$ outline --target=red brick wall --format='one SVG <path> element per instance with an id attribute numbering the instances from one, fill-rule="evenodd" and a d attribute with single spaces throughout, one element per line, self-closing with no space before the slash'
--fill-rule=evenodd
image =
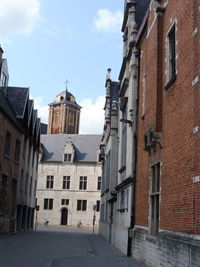
<path id="1" fill-rule="evenodd" d="M 17 182 L 19 182 L 19 174 L 20 165 L 19 163 L 15 161 L 15 148 L 16 140 L 18 139 L 21 143 L 21 150 L 20 150 L 22 153 L 22 144 L 23 146 L 22 139 L 22 134 L 13 124 L 6 116 L 5 117 L 1 111 L 0 112 L 0 163 L 0 173 L 6 174 L 7 176 L 7 194 L 5 203 L 6 205 L 5 210 L 7 215 L 10 215 L 11 205 L 12 193 L 11 188 L 12 184 L 12 180 L 13 178 L 17 179 Z M 8 130 L 11 134 L 10 154 L 9 158 L 4 157 L 6 134 Z M 0 227 L 1 229 L 1 224 Z"/>
<path id="2" fill-rule="evenodd" d="M 155 158 L 161 160 L 161 191 L 160 214 L 160 228 L 170 230 L 191 233 L 200 233 L 200 183 L 193 183 L 193 177 L 200 174 L 200 131 L 193 135 L 193 128 L 198 125 L 200 126 L 200 111 L 199 107 L 200 99 L 200 89 L 199 82 L 194 86 L 192 86 L 192 81 L 198 74 L 200 80 L 199 65 L 199 54 L 198 49 L 199 31 L 193 38 L 193 33 L 197 19 L 194 18 L 200 14 L 195 11 L 198 9 L 197 1 L 185 0 L 186 1 L 179 0 L 175 1 L 169 0 L 165 14 L 160 18 L 159 27 L 156 20 L 152 29 L 147 38 L 144 38 L 140 45 L 142 52 L 141 58 L 138 124 L 138 153 L 136 199 L 136 224 L 146 226 L 148 225 L 149 178 L 149 173 L 150 165 Z M 175 18 L 177 22 L 177 30 L 176 34 L 177 40 L 177 80 L 166 90 L 164 90 L 166 79 L 165 75 L 166 39 L 167 34 Z M 143 138 L 146 130 L 153 126 L 163 134 L 163 148 L 152 156 L 147 152 L 143 151 Z M 146 111 L 144 120 L 141 119 L 143 94 L 142 81 L 144 73 L 146 71 Z M 193 11 L 193 4 L 197 4 L 195 7 Z M 155 11 L 151 8 L 151 13 Z"/>

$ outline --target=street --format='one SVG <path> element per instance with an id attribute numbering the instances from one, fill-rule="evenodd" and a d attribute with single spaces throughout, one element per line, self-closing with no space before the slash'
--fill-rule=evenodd
<path id="1" fill-rule="evenodd" d="M 125 256 L 120 252 L 105 241 L 97 234 L 93 235 L 91 231 L 82 229 L 71 229 L 64 227 L 49 227 L 41 227 L 36 231 L 20 233 L 16 235 L 0 235 L 0 267 L 63 267 L 68 266 L 72 267 L 77 266 L 90 267 L 107 266 L 124 267 L 122 266 L 141 267 L 145 267 L 132 259 Z"/>

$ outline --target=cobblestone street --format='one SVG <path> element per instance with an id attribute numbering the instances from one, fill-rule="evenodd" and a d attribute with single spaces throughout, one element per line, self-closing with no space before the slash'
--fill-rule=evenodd
<path id="1" fill-rule="evenodd" d="M 47 227 L 43 227 L 34 232 L 26 232 L 15 235 L 6 236 L 2 235 L 0 237 L 0 267 L 63 267 L 68 266 L 98 267 L 110 266 L 121 267 L 125 266 L 138 267 L 144 266 L 131 259 L 126 257 L 96 234 L 93 235 L 90 231 L 73 229 Z"/>

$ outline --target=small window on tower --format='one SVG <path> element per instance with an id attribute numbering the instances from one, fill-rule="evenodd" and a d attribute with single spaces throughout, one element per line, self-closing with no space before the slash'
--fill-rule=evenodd
<path id="1" fill-rule="evenodd" d="M 70 96 L 70 102 L 75 102 L 75 97 L 74 96 Z"/>
<path id="2" fill-rule="evenodd" d="M 70 112 L 69 115 L 69 125 L 73 126 L 74 124 L 75 114 L 72 112 Z"/>

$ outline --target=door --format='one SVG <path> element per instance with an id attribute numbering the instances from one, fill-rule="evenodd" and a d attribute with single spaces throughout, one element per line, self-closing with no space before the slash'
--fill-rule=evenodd
<path id="1" fill-rule="evenodd" d="M 61 212 L 61 225 L 67 225 L 68 219 L 68 210 L 69 209 L 63 208 Z"/>

